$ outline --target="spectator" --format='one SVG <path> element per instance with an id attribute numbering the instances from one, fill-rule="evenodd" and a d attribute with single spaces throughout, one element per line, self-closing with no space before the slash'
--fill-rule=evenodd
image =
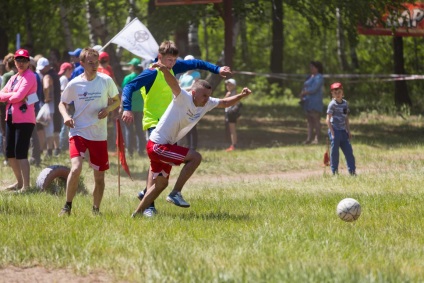
<path id="1" fill-rule="evenodd" d="M 62 64 L 61 65 L 58 74 L 59 75 L 61 94 L 67 85 L 72 75 L 73 69 L 73 65 L 67 62 L 66 62 Z M 66 125 L 62 123 L 61 129 L 59 135 L 59 146 L 60 150 L 67 150 L 69 146 L 68 143 L 68 132 L 69 134 L 68 128 Z M 68 105 L 68 113 L 73 114 L 73 105 L 71 104 L 72 105 Z"/>
<path id="2" fill-rule="evenodd" d="M 225 115 L 226 129 L 230 135 L 231 143 L 230 147 L 226 149 L 227 152 L 232 151 L 236 149 L 238 140 L 236 128 L 236 124 L 237 120 L 241 114 L 241 108 L 242 106 L 241 101 L 229 107 L 225 108 Z M 225 98 L 237 95 L 236 90 L 236 81 L 233 79 L 229 79 L 225 81 L 225 85 L 227 90 Z"/>
<path id="3" fill-rule="evenodd" d="M 17 73 L 17 70 L 15 64 L 14 57 L 14 53 L 10 53 L 5 56 L 3 61 L 5 65 L 5 67 L 6 73 L 3 74 L 2 79 L 1 89 L 3 89 L 6 85 L 10 78 Z M 0 102 L 0 128 L 2 135 L 2 140 L 0 141 L 2 146 L 3 154 L 6 156 L 5 152 L 6 148 L 6 103 L 2 102 Z M 6 165 L 8 164 L 7 157 L 5 157 L 4 164 Z"/>
<path id="4" fill-rule="evenodd" d="M 354 158 L 352 146 L 350 141 L 352 137 L 350 127 L 348 115 L 349 113 L 349 109 L 347 101 L 343 99 L 344 95 L 342 83 L 334 82 L 330 87 L 333 100 L 328 104 L 326 122 L 328 126 L 328 134 L 331 142 L 330 159 L 330 165 L 333 175 L 338 174 L 339 156 L 339 148 L 341 148 L 346 160 L 348 170 L 350 175 L 356 175 L 355 156 Z"/>
<path id="5" fill-rule="evenodd" d="M 143 115 L 144 102 L 141 93 L 140 88 L 132 93 L 131 100 L 132 110 L 134 117 L 134 123 L 128 124 L 124 122 L 125 132 L 125 144 L 127 149 L 130 156 L 132 156 L 135 148 L 134 143 L 134 135 L 135 137 L 136 145 L 136 149 L 139 156 L 143 154 L 145 147 L 145 141 L 143 129 L 142 125 Z M 130 62 L 128 63 L 131 73 L 126 76 L 125 77 L 122 84 L 122 88 L 123 88 L 143 71 L 140 59 L 136 58 L 132 58 Z"/>
<path id="6" fill-rule="evenodd" d="M 58 104 L 60 100 L 61 93 L 60 82 L 58 75 L 55 71 L 50 65 L 48 59 L 44 58 L 40 58 L 37 63 L 37 69 L 43 76 L 43 83 L 44 103 L 48 103 L 51 117 L 49 124 L 45 128 L 46 145 L 47 149 L 46 155 L 47 159 L 53 155 L 58 156 L 60 152 L 59 145 L 59 135 L 63 122 L 58 109 Z"/>
<path id="7" fill-rule="evenodd" d="M 30 145 L 30 150 L 31 156 L 29 160 L 30 164 L 39 167 L 41 163 L 41 154 L 42 150 L 40 141 L 37 128 L 38 129 L 40 126 L 43 131 L 43 127 L 40 123 L 36 123 L 35 128 L 32 133 Z M 35 115 L 36 117 L 40 109 L 40 104 L 44 100 L 44 96 L 43 91 L 42 82 L 39 75 L 36 71 L 36 63 L 33 57 L 30 57 L 30 68 L 34 73 L 37 83 L 37 94 L 38 102 L 34 103 L 35 111 Z"/>
<path id="8" fill-rule="evenodd" d="M 308 132 L 307 139 L 302 143 L 307 144 L 318 144 L 320 141 L 321 129 L 321 125 L 320 121 L 323 109 L 323 88 L 324 80 L 322 75 L 323 73 L 323 67 L 321 62 L 315 61 L 311 61 L 310 66 L 310 74 L 304 83 L 302 91 L 300 95 L 304 111 L 306 115 Z"/>
<path id="9" fill-rule="evenodd" d="M 76 77 L 84 72 L 84 69 L 82 65 L 81 67 L 80 61 L 80 57 L 79 59 L 82 49 L 80 48 L 78 48 L 73 51 L 69 51 L 68 53 L 71 57 L 71 63 L 73 63 L 74 67 L 70 80 L 74 79 Z"/>
<path id="10" fill-rule="evenodd" d="M 16 178 L 16 183 L 6 187 L 6 190 L 18 190 L 18 192 L 24 192 L 30 188 L 30 167 L 28 159 L 28 152 L 30 144 L 31 135 L 35 125 L 35 113 L 34 104 L 28 104 L 27 100 L 29 96 L 34 95 L 36 96 L 37 86 L 36 78 L 29 67 L 30 63 L 30 58 L 28 50 L 20 49 L 15 52 L 14 57 L 17 73 L 11 77 L 4 88 L 0 92 L 0 102 L 6 102 L 6 156 Z"/>

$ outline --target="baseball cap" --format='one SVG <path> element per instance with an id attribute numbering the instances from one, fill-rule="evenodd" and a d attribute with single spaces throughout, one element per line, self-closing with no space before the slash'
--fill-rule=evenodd
<path id="1" fill-rule="evenodd" d="M 91 48 L 95 50 L 98 52 L 104 48 L 100 45 L 96 45 Z"/>
<path id="2" fill-rule="evenodd" d="M 42 70 L 43 69 L 47 66 L 49 65 L 49 60 L 46 58 L 43 57 L 41 58 L 37 61 L 37 65 L 36 69 L 38 70 Z"/>
<path id="3" fill-rule="evenodd" d="M 233 85 L 236 85 L 236 81 L 235 80 L 231 78 L 232 79 L 225 80 L 225 83 L 229 83 Z"/>
<path id="4" fill-rule="evenodd" d="M 14 55 L 15 59 L 17 57 L 23 57 L 29 59 L 30 57 L 29 52 L 27 50 L 23 49 L 20 49 L 16 51 Z"/>
<path id="5" fill-rule="evenodd" d="M 67 69 L 72 69 L 73 66 L 70 63 L 66 62 L 64 63 L 62 63 L 60 67 L 60 69 L 58 73 L 58 75 L 62 75 L 65 71 L 66 72 Z"/>
<path id="6" fill-rule="evenodd" d="M 74 50 L 76 51 L 69 51 L 68 54 L 72 56 L 79 57 L 82 50 L 81 48 L 77 48 L 77 49 Z"/>
<path id="7" fill-rule="evenodd" d="M 136 58 L 132 58 L 130 62 L 126 63 L 129 65 L 132 65 L 137 66 L 141 64 L 141 63 L 140 59 Z"/>
<path id="8" fill-rule="evenodd" d="M 192 55 L 188 55 L 184 57 L 184 60 L 193 60 L 196 58 Z"/>
<path id="9" fill-rule="evenodd" d="M 337 89 L 343 89 L 343 87 L 341 83 L 340 82 L 336 82 L 332 84 L 331 83 L 330 90 Z"/>
<path id="10" fill-rule="evenodd" d="M 103 53 L 102 51 L 99 55 L 99 60 L 104 62 L 105 61 L 109 61 L 109 57 L 108 53 L 103 51 Z"/>

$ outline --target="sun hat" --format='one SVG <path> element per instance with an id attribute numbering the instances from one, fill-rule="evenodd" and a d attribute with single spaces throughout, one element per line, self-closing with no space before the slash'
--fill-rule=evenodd
<path id="1" fill-rule="evenodd" d="M 16 51 L 14 55 L 15 59 L 17 57 L 23 57 L 29 59 L 30 59 L 30 56 L 28 51 L 24 49 L 20 49 Z"/>
<path id="2" fill-rule="evenodd" d="M 43 57 L 41 58 L 37 61 L 37 65 L 36 69 L 38 70 L 42 70 L 43 69 L 47 66 L 49 65 L 49 60 L 46 58 Z"/>
<path id="3" fill-rule="evenodd" d="M 343 87 L 341 83 L 340 82 L 336 82 L 332 84 L 331 83 L 330 90 L 337 89 L 343 89 Z"/>
<path id="4" fill-rule="evenodd" d="M 230 78 L 230 79 L 225 80 L 225 83 L 229 83 L 233 85 L 236 85 L 236 81 L 234 79 Z"/>
<path id="5" fill-rule="evenodd" d="M 126 63 L 129 65 L 137 66 L 141 64 L 141 63 L 140 59 L 136 58 L 132 58 L 130 62 Z"/>
<path id="6" fill-rule="evenodd" d="M 67 69 L 72 69 L 73 66 L 71 66 L 73 65 L 67 62 L 64 63 L 62 63 L 60 67 L 60 69 L 58 73 L 58 75 L 61 75 L 65 73 Z"/>

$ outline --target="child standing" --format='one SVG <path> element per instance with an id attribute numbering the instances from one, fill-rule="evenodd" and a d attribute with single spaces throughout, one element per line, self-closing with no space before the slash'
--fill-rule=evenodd
<path id="1" fill-rule="evenodd" d="M 352 146 L 350 142 L 351 136 L 348 117 L 349 109 L 347 101 L 343 99 L 344 95 L 342 84 L 339 82 L 335 82 L 330 87 L 333 100 L 328 104 L 326 122 L 329 128 L 328 133 L 331 142 L 330 165 L 333 174 L 338 173 L 339 157 L 339 148 L 341 148 L 346 160 L 349 174 L 356 175 L 355 158 L 354 158 Z"/>

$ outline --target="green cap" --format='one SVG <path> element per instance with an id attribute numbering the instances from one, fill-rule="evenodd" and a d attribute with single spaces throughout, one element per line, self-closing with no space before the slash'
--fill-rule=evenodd
<path id="1" fill-rule="evenodd" d="M 127 63 L 130 65 L 132 65 L 137 66 L 141 64 L 141 63 L 140 59 L 136 58 L 132 58 L 130 62 Z"/>

